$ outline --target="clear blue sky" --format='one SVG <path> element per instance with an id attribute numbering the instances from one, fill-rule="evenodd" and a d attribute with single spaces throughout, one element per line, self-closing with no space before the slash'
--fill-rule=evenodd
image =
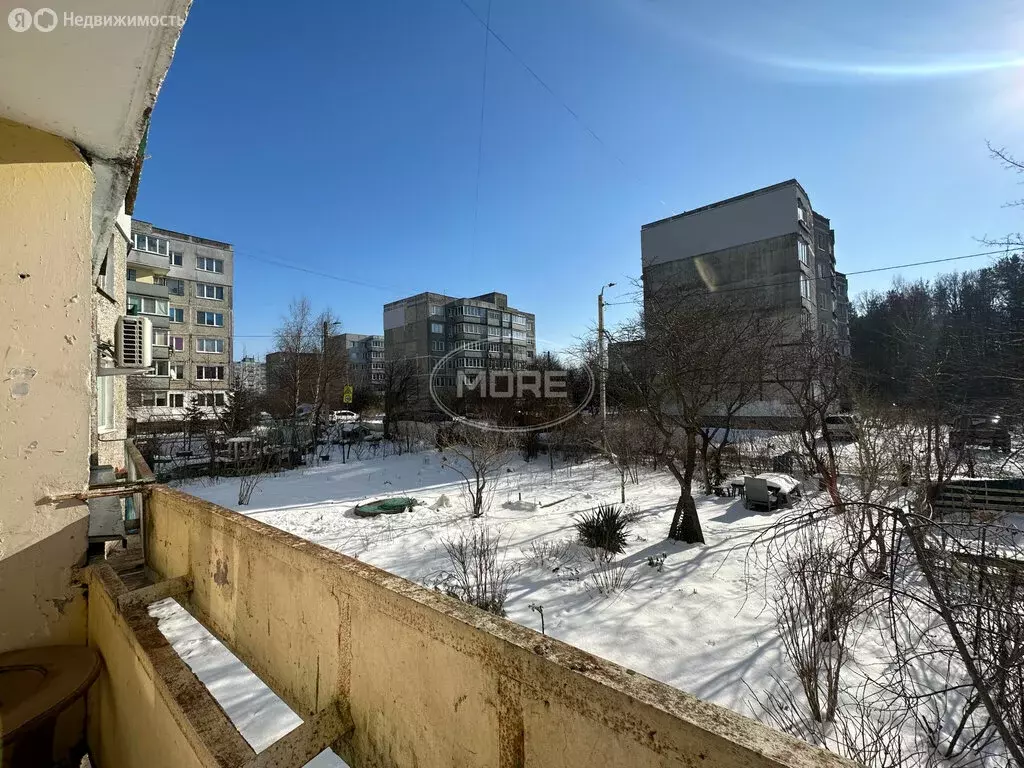
<path id="1" fill-rule="evenodd" d="M 491 27 L 554 92 L 547 91 L 501 44 L 491 37 L 477 190 L 485 29 L 459 0 L 315 0 L 292 6 L 256 0 L 243 4 L 195 2 L 155 110 L 136 215 L 164 227 L 235 243 L 236 351 L 262 354 L 290 299 L 305 293 L 317 307 L 331 306 L 351 332 L 381 332 L 382 303 L 427 289 L 461 296 L 501 289 L 515 305 L 536 313 L 541 348 L 567 344 L 594 323 L 595 294 L 603 282 L 617 281 L 612 298 L 640 273 L 639 229 L 643 223 L 796 176 L 816 208 L 834 221 L 840 270 L 851 271 L 980 251 L 978 238 L 1022 230 L 1021 211 L 1003 203 L 1024 196 L 1016 178 L 987 157 L 986 139 L 1024 155 L 1024 8 L 1018 0 L 871 0 L 799 4 L 728 0 L 700 4 L 652 0 L 491 0 Z M 370 284 L 355 285 L 273 266 L 268 258 Z M 851 293 L 888 284 L 894 272 L 851 279 Z M 986 263 L 983 259 L 902 271 L 907 278 Z M 630 307 L 611 307 L 609 321 L 623 320 Z M 483 18 L 489 0 L 465 0 Z"/>

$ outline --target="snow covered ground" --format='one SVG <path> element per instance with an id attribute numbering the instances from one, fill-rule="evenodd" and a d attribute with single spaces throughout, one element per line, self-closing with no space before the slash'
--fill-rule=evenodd
<path id="1" fill-rule="evenodd" d="M 782 652 L 764 596 L 764 569 L 751 568 L 747 550 L 754 537 L 779 517 L 746 510 L 739 499 L 707 497 L 698 500 L 707 546 L 686 545 L 665 540 L 679 488 L 667 472 L 645 473 L 639 485 L 627 485 L 627 502 L 640 513 L 625 552 L 618 560 L 631 586 L 613 595 L 602 594 L 591 577 L 595 567 L 576 546 L 563 562 L 542 562 L 534 553 L 547 544 L 575 539 L 574 515 L 599 503 L 619 501 L 618 473 L 600 461 L 550 471 L 545 457 L 528 464 L 517 458 L 501 469 L 486 516 L 474 522 L 466 514 L 458 474 L 444 466 L 436 450 L 297 470 L 264 480 L 247 507 L 237 506 L 237 480 L 192 482 L 181 489 L 430 587 L 449 565 L 441 542 L 481 524 L 500 533 L 506 544 L 506 558 L 517 566 L 505 608 L 509 619 L 540 630 L 540 615 L 529 607 L 542 604 L 548 634 L 666 683 L 748 715 L 754 714 L 747 684 L 757 692 L 769 685 L 769 672 L 781 668 Z M 411 495 L 423 503 L 410 513 L 361 519 L 351 512 L 357 503 L 397 494 Z M 648 558 L 666 555 L 660 571 Z M 451 504 L 433 509 L 444 496 Z"/>

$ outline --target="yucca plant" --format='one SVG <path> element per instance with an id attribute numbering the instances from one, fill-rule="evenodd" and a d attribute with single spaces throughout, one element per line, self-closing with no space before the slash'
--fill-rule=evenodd
<path id="1" fill-rule="evenodd" d="M 596 508 L 583 513 L 576 521 L 575 526 L 580 542 L 589 548 L 600 549 L 613 554 L 623 553 L 635 517 L 632 513 L 626 512 L 622 506 L 617 504 L 601 504 Z"/>

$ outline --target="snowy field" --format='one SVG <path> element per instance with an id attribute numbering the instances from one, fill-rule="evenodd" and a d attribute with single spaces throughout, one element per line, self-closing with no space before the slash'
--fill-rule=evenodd
<path id="1" fill-rule="evenodd" d="M 546 543 L 565 543 L 575 538 L 574 516 L 602 502 L 619 502 L 619 476 L 613 469 L 598 461 L 550 470 L 545 456 L 529 464 L 517 458 L 502 468 L 485 518 L 472 522 L 466 511 L 458 474 L 443 465 L 438 451 L 425 452 L 296 470 L 265 479 L 247 507 L 237 506 L 238 480 L 193 481 L 181 489 L 429 587 L 449 565 L 441 542 L 483 524 L 502 535 L 507 560 L 517 566 L 505 607 L 509 619 L 540 631 L 540 616 L 529 605 L 542 604 L 547 634 L 656 679 L 750 716 L 756 714 L 745 683 L 758 692 L 769 684 L 769 673 L 782 667 L 782 654 L 772 615 L 765 602 L 764 568 L 758 569 L 746 551 L 754 537 L 779 517 L 746 510 L 740 499 L 698 497 L 707 546 L 687 545 L 665 540 L 679 489 L 667 472 L 645 473 L 639 485 L 626 485 L 627 503 L 640 514 L 624 554 L 617 558 L 629 587 L 607 596 L 593 584 L 594 566 L 579 547 L 563 562 L 541 564 L 535 553 Z M 355 504 L 395 494 L 411 495 L 423 503 L 409 513 L 360 519 L 351 512 Z M 662 554 L 666 556 L 660 571 L 647 560 Z"/>

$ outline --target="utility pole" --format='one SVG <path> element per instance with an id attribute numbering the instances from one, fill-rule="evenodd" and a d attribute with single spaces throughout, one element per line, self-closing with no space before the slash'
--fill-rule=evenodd
<path id="1" fill-rule="evenodd" d="M 598 345 L 599 387 L 600 431 L 602 450 L 607 451 L 606 426 L 607 416 L 606 380 L 607 376 L 607 358 L 605 346 L 604 307 L 603 293 L 606 288 L 612 287 L 616 284 L 612 282 L 602 286 L 598 296 Z"/>

